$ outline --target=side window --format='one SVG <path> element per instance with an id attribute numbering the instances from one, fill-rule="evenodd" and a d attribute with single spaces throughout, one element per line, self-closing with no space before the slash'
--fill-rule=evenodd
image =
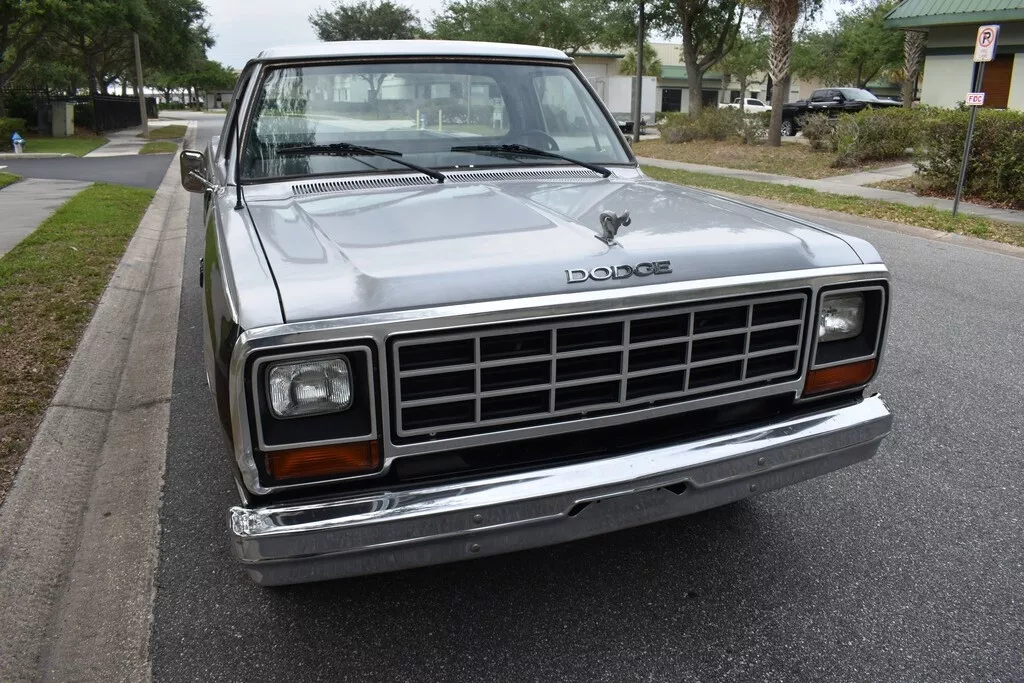
<path id="1" fill-rule="evenodd" d="M 542 122 L 546 132 L 557 142 L 559 149 L 566 151 L 577 151 L 585 160 L 588 153 L 600 152 L 616 144 L 609 134 L 610 127 L 604 124 L 603 116 L 590 95 L 578 81 L 572 71 L 564 69 L 564 73 L 534 77 L 534 87 L 541 110 Z"/>
<path id="2" fill-rule="evenodd" d="M 828 100 L 833 101 L 838 97 L 841 101 L 845 99 L 842 94 L 839 90 L 830 90 L 828 93 Z"/>
<path id="3" fill-rule="evenodd" d="M 816 102 L 820 102 L 828 100 L 827 95 L 828 91 L 824 90 L 816 90 L 812 92 L 811 101 Z"/>

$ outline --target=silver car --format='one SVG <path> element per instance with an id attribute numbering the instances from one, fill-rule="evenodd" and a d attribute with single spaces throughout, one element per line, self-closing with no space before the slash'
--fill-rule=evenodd
<path id="1" fill-rule="evenodd" d="M 881 361 L 890 297 L 889 273 L 871 244 L 794 218 L 723 197 L 646 178 L 612 117 L 569 57 L 557 50 L 517 45 L 438 41 L 328 43 L 265 51 L 244 67 L 222 132 L 205 150 L 182 153 L 182 183 L 205 196 L 207 233 L 203 270 L 206 373 L 227 438 L 240 501 L 227 512 L 234 552 L 256 583 L 274 585 L 384 572 L 543 546 L 692 513 L 806 480 L 873 457 L 892 422 L 882 398 L 867 391 Z"/>

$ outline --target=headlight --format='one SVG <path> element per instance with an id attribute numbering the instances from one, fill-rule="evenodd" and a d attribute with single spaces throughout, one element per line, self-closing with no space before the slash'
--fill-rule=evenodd
<path id="1" fill-rule="evenodd" d="M 352 406 L 353 395 L 350 368 L 347 360 L 343 357 L 332 357 L 293 362 L 281 363 L 271 366 L 268 375 L 268 388 L 270 409 L 274 417 L 287 418 L 341 412 Z"/>
<path id="2" fill-rule="evenodd" d="M 826 295 L 822 300 L 818 323 L 818 343 L 842 340 L 857 337 L 863 329 L 865 308 L 864 297 L 862 293 L 838 294 Z"/>

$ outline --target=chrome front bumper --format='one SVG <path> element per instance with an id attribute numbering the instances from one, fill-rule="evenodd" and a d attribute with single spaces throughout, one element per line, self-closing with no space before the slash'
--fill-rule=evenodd
<path id="1" fill-rule="evenodd" d="M 263 585 L 290 584 L 405 569 L 544 546 L 688 514 L 803 481 L 872 457 L 892 425 L 892 415 L 877 394 L 850 406 L 827 410 L 760 428 L 588 462 L 407 491 L 352 495 L 325 502 L 230 509 L 230 526 L 234 551 L 255 581 Z"/>

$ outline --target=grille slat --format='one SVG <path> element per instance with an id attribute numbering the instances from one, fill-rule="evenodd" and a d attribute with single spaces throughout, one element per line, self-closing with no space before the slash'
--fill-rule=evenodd
<path id="1" fill-rule="evenodd" d="M 798 378 L 808 296 L 803 291 L 720 303 L 668 307 L 656 310 L 555 319 L 544 323 L 468 329 L 452 333 L 402 336 L 391 343 L 395 430 L 397 438 L 433 437 L 472 430 L 500 430 L 563 417 L 578 417 L 594 411 L 618 411 L 641 408 L 655 401 L 675 400 L 755 387 L 771 381 Z"/>

